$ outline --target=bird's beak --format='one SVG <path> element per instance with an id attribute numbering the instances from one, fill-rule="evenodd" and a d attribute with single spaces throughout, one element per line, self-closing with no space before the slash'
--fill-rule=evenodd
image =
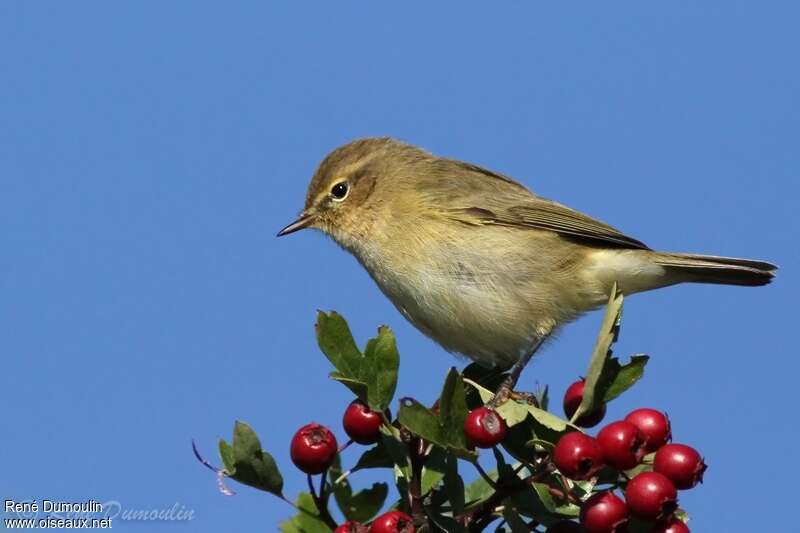
<path id="1" fill-rule="evenodd" d="M 315 217 L 314 217 L 313 213 L 303 212 L 296 220 L 288 225 L 282 229 L 277 233 L 277 237 L 284 236 L 295 232 L 305 228 L 309 226 L 313 223 Z"/>

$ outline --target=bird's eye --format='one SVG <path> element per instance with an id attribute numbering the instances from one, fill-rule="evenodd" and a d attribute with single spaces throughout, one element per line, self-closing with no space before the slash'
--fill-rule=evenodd
<path id="1" fill-rule="evenodd" d="M 330 193 L 333 199 L 338 201 L 342 201 L 347 197 L 349 190 L 348 184 L 345 182 L 340 182 L 333 185 Z"/>

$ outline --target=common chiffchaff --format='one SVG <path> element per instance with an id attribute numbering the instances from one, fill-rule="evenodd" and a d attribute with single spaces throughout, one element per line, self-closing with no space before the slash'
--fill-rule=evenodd
<path id="1" fill-rule="evenodd" d="M 451 352 L 461 353 L 476 361 L 505 368 L 519 361 L 523 364 L 544 339 L 558 327 L 605 303 L 615 282 L 625 295 L 685 282 L 696 282 L 754 286 L 770 283 L 777 266 L 762 261 L 678 253 L 657 252 L 612 227 L 558 203 L 540 197 L 507 176 L 461 161 L 437 157 L 419 148 L 388 138 L 360 139 L 333 150 L 321 163 L 309 185 L 304 208 L 299 218 L 279 232 L 279 237 L 307 227 L 322 230 L 355 256 L 401 313 L 416 327 Z"/>

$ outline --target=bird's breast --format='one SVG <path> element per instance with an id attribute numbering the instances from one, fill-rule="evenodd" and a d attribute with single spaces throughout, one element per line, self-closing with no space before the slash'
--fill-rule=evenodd
<path id="1" fill-rule="evenodd" d="M 463 354 L 475 360 L 493 364 L 509 365 L 518 359 L 553 321 L 545 307 L 535 305 L 540 299 L 531 294 L 536 288 L 530 277 L 530 268 L 524 266 L 519 258 L 504 258 L 490 242 L 462 242 L 445 239 L 425 239 L 418 237 L 405 238 L 402 247 L 392 243 L 362 247 L 356 255 L 384 293 L 410 322 L 449 351 Z"/>

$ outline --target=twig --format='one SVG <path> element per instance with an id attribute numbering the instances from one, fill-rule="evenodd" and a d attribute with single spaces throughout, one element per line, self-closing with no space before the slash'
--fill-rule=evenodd
<path id="1" fill-rule="evenodd" d="M 472 462 L 478 472 L 481 476 L 493 489 L 497 490 L 497 484 L 495 480 L 491 478 L 488 474 L 479 463 L 477 460 Z"/>
<path id="2" fill-rule="evenodd" d="M 415 524 L 419 526 L 424 524 L 426 519 L 421 490 L 421 486 L 423 462 L 421 459 L 420 448 L 425 445 L 418 437 L 411 437 L 407 443 L 411 466 L 411 478 L 408 484 L 409 502 L 411 510 L 411 514 Z"/>
<path id="3" fill-rule="evenodd" d="M 312 475 L 307 475 L 308 486 L 319 515 L 314 517 L 320 520 L 333 529 L 337 528 L 337 523 L 330 514 L 327 505 L 328 496 L 325 495 L 325 488 L 327 473 L 326 469 L 322 474 L 320 493 L 318 494 L 315 488 Z"/>

